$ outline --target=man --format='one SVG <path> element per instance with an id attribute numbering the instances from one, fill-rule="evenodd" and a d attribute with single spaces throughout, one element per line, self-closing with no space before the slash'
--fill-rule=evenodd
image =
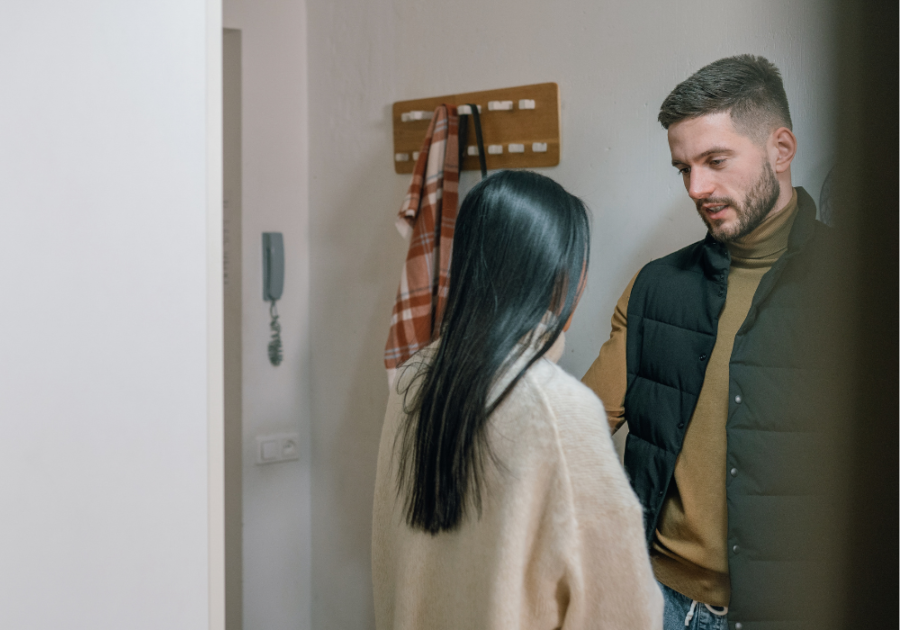
<path id="1" fill-rule="evenodd" d="M 645 509 L 645 526 L 654 570 L 666 598 L 665 629 L 726 628 L 757 630 L 794 627 L 805 618 L 814 586 L 807 578 L 816 561 L 815 523 L 831 519 L 827 499 L 810 480 L 810 466 L 825 449 L 816 432 L 827 415 L 827 402 L 816 396 L 827 386 L 830 362 L 817 351 L 833 332 L 821 310 L 820 287 L 827 283 L 829 228 L 815 220 L 816 206 L 803 188 L 792 188 L 791 163 L 798 148 L 779 71 L 765 58 L 743 55 L 714 61 L 677 86 L 662 104 L 658 120 L 667 130 L 671 158 L 708 231 L 705 239 L 647 265 L 634 277 L 614 309 L 611 335 L 583 380 L 603 400 L 612 431 L 629 422 L 624 466 Z"/>

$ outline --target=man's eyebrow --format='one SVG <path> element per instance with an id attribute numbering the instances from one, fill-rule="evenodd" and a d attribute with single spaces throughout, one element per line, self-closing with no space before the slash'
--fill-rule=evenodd
<path id="1" fill-rule="evenodd" d="M 695 160 L 699 160 L 709 156 L 713 154 L 733 154 L 734 150 L 723 147 L 714 147 L 704 152 L 697 156 L 696 156 Z M 681 165 L 685 163 L 677 159 L 672 159 L 672 165 L 675 166 Z"/>

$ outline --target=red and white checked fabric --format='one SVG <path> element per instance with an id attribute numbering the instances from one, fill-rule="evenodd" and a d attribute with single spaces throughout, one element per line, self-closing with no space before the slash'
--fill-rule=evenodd
<path id="1" fill-rule="evenodd" d="M 412 179 L 397 220 L 398 230 L 405 236 L 412 233 L 407 256 L 402 272 L 384 355 L 384 362 L 392 382 L 393 371 L 419 350 L 430 344 L 439 331 L 441 318 L 448 294 L 452 242 L 457 212 L 459 175 L 458 128 L 459 120 L 455 106 L 440 105 L 435 110 L 413 172 Z"/>

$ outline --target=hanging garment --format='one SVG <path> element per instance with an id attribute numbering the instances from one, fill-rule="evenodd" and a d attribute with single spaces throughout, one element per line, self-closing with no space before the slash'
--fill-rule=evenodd
<path id="1" fill-rule="evenodd" d="M 435 111 L 414 169 L 408 192 L 400 210 L 396 226 L 403 236 L 412 235 L 393 310 L 390 330 L 383 359 L 389 375 L 389 382 L 393 382 L 394 371 L 417 351 L 428 345 L 437 334 L 448 293 L 452 241 L 457 212 L 459 173 L 459 119 L 455 106 L 440 105 Z"/>

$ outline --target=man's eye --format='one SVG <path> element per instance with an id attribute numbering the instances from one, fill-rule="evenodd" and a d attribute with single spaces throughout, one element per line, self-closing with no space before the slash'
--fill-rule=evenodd
<path id="1" fill-rule="evenodd" d="M 715 167 L 718 167 L 723 165 L 725 161 L 725 159 L 715 159 L 710 161 L 710 164 Z"/>
<path id="2" fill-rule="evenodd" d="M 689 174 L 691 168 L 687 167 L 683 167 L 683 168 L 678 169 L 678 174 L 683 175 L 681 176 Z"/>

